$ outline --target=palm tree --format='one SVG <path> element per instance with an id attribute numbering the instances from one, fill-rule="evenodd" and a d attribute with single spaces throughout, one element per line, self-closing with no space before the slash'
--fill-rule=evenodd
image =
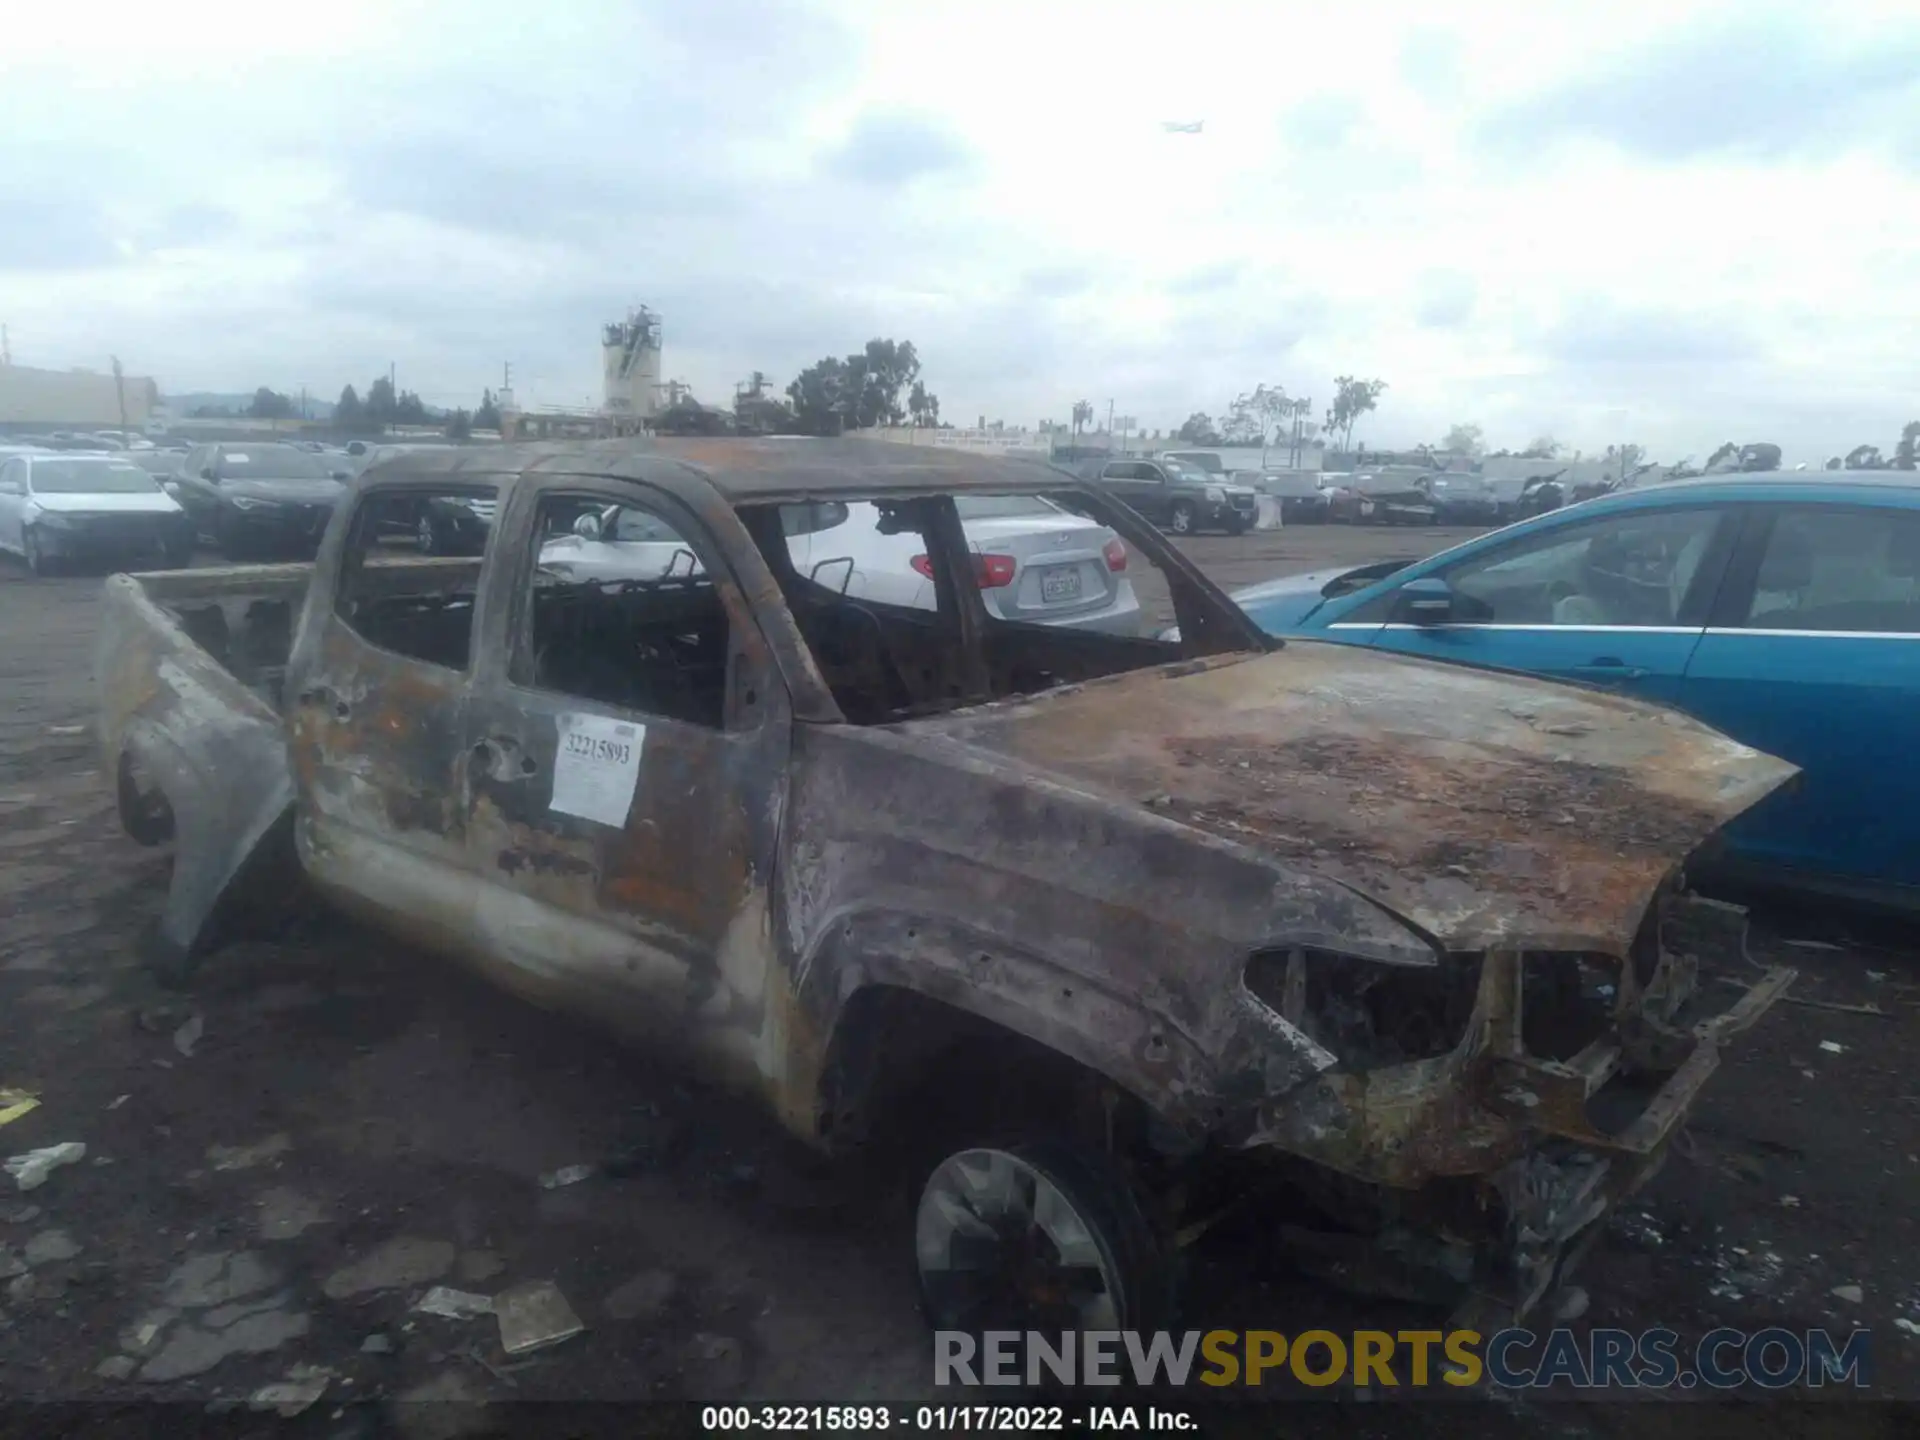
<path id="1" fill-rule="evenodd" d="M 1072 419 L 1073 431 L 1076 438 L 1084 426 L 1090 424 L 1094 413 L 1093 407 L 1088 400 L 1077 400 L 1074 404 L 1072 410 Z"/>

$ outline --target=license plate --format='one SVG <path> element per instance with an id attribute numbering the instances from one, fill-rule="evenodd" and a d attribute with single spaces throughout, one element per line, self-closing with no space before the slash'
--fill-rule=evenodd
<path id="1" fill-rule="evenodd" d="M 1079 570 L 1074 567 L 1054 567 L 1041 571 L 1041 594 L 1044 603 L 1052 604 L 1078 600 L 1082 592 L 1082 582 Z"/>

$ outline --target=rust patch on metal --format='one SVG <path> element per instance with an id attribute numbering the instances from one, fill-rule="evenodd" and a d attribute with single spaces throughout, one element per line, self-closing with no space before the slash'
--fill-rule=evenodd
<path id="1" fill-rule="evenodd" d="M 1656 886 L 1719 826 L 1789 779 L 1795 770 L 1674 712 L 1534 680 L 1303 641 L 1275 654 L 1189 670 L 1136 672 L 1026 701 L 985 707 L 924 725 L 957 740 L 1014 756 L 1370 894 L 1454 950 L 1510 946 L 1624 955 Z"/>

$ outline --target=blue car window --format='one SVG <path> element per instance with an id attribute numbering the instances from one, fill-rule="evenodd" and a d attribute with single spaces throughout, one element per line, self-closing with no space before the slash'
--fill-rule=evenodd
<path id="1" fill-rule="evenodd" d="M 1920 514 L 1887 508 L 1783 508 L 1775 517 L 1761 559 L 1743 628 L 1822 632 L 1920 633 Z"/>
<path id="2" fill-rule="evenodd" d="M 1456 619 L 1472 624 L 1666 626 L 1674 624 L 1722 513 L 1716 508 L 1629 512 L 1526 537 L 1496 551 L 1464 560 L 1443 575 L 1456 595 Z"/>

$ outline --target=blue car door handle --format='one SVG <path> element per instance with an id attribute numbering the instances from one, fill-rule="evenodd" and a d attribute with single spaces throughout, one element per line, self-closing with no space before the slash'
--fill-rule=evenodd
<path id="1" fill-rule="evenodd" d="M 1598 657 L 1586 664 L 1572 667 L 1572 673 L 1584 679 L 1615 682 L 1642 679 L 1648 673 L 1644 668 L 1629 666 L 1617 657 L 1603 656 Z"/>

